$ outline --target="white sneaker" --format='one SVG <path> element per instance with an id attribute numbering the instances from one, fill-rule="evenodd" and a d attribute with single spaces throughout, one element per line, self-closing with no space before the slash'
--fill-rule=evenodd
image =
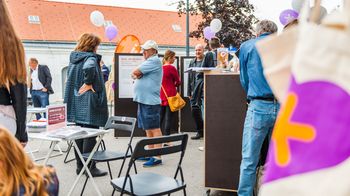
<path id="1" fill-rule="evenodd" d="M 197 150 L 204 151 L 204 147 L 202 146 L 197 148 L 199 149 Z"/>

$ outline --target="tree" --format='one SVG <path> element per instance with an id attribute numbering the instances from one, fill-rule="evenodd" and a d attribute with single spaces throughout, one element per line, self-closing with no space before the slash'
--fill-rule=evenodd
<path id="1" fill-rule="evenodd" d="M 250 4 L 248 0 L 196 0 L 191 4 L 189 6 L 189 11 L 191 15 L 201 15 L 203 20 L 203 21 L 198 24 L 198 28 L 190 33 L 190 37 L 200 39 L 198 38 L 204 37 L 203 33 L 203 29 L 208 26 L 210 26 L 211 19 L 217 18 L 221 20 L 222 24 L 222 29 L 215 34 L 221 41 L 225 47 L 229 47 L 231 45 L 237 48 L 239 47 L 241 43 L 253 37 L 253 32 L 252 25 L 256 23 L 258 19 L 253 15 L 254 10 L 254 6 Z M 178 13 L 180 17 L 184 14 L 186 14 L 186 4 L 184 0 L 180 0 L 177 7 L 178 9 Z"/>

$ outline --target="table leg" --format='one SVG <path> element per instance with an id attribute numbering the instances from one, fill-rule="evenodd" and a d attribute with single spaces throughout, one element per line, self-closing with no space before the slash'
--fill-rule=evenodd
<path id="1" fill-rule="evenodd" d="M 43 163 L 43 165 L 47 165 L 48 159 L 50 158 L 55 146 L 60 142 L 56 141 L 52 141 L 52 146 L 51 146 L 47 155 Z"/>
<path id="2" fill-rule="evenodd" d="M 68 196 L 72 195 L 72 193 L 80 178 L 84 172 L 85 170 L 88 175 L 96 191 L 99 196 L 103 196 L 102 195 L 95 182 L 94 179 L 91 174 L 89 168 L 88 170 L 88 165 L 91 160 L 92 157 L 97 150 L 98 147 L 104 135 L 101 135 L 96 138 L 98 138 L 96 143 L 87 160 L 85 161 L 81 153 L 76 144 L 75 140 L 73 140 L 73 145 L 76 150 L 77 154 L 78 154 L 80 159 L 83 164 L 83 167 L 78 176 L 74 182 L 68 194 Z"/>

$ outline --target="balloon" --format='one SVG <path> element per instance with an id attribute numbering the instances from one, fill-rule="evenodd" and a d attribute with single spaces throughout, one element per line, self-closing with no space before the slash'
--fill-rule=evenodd
<path id="1" fill-rule="evenodd" d="M 205 27 L 203 30 L 204 37 L 208 40 L 209 40 L 214 37 L 215 37 L 215 33 L 210 30 L 212 29 L 208 26 L 209 27 Z"/>
<path id="2" fill-rule="evenodd" d="M 104 20 L 104 15 L 99 11 L 96 10 L 94 11 L 90 14 L 90 20 L 92 23 L 93 24 L 98 27 L 103 26 L 105 21 Z"/>
<path id="3" fill-rule="evenodd" d="M 304 4 L 305 0 L 292 0 L 292 7 L 295 11 L 300 12 Z"/>
<path id="4" fill-rule="evenodd" d="M 280 22 L 284 25 L 288 24 L 291 21 L 298 18 L 299 14 L 294 10 L 289 9 L 282 11 L 279 18 Z"/>
<path id="5" fill-rule="evenodd" d="M 320 14 L 319 19 L 315 22 L 320 23 L 323 18 L 328 14 L 327 11 L 327 9 L 322 6 L 320 6 Z M 313 13 L 313 9 L 316 7 L 312 7 L 310 13 Z"/>
<path id="6" fill-rule="evenodd" d="M 218 19 L 213 19 L 210 24 L 210 28 L 212 32 L 216 33 L 220 31 L 222 27 L 222 22 Z"/>
<path id="7" fill-rule="evenodd" d="M 108 25 L 105 29 L 105 34 L 106 36 L 109 40 L 110 41 L 114 39 L 117 35 L 118 34 L 118 30 L 116 26 L 114 25 Z"/>

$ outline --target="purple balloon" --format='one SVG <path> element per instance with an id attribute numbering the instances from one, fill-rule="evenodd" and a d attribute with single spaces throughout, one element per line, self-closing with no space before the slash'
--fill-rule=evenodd
<path id="1" fill-rule="evenodd" d="M 115 86 L 116 88 L 114 81 L 112 84 L 112 89 L 115 90 Z"/>
<path id="2" fill-rule="evenodd" d="M 297 11 L 296 13 L 296 11 L 291 9 L 287 9 L 287 10 L 282 11 L 279 18 L 280 22 L 284 25 L 288 24 L 291 21 L 298 18 L 299 15 Z"/>
<path id="3" fill-rule="evenodd" d="M 209 40 L 214 37 L 215 37 L 215 33 L 210 30 L 212 29 L 208 26 L 209 27 L 205 27 L 203 30 L 204 37 L 208 40 Z"/>
<path id="4" fill-rule="evenodd" d="M 112 25 L 110 25 L 106 27 L 105 32 L 106 37 L 110 40 L 109 41 L 113 40 L 117 35 L 118 34 L 118 30 L 116 26 Z"/>

